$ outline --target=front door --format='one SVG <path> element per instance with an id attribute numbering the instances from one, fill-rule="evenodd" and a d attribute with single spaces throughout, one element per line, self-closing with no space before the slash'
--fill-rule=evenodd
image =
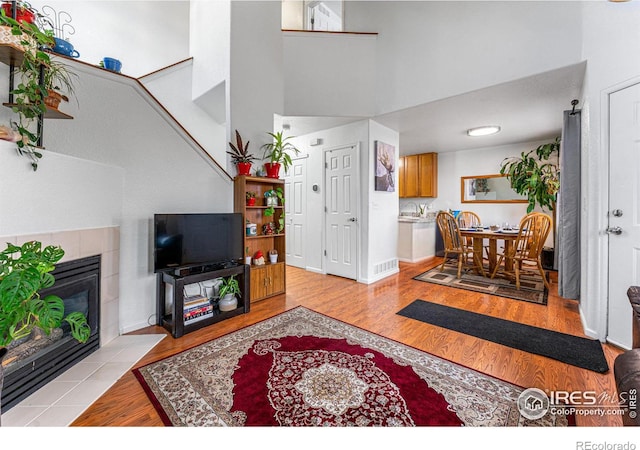
<path id="1" fill-rule="evenodd" d="M 640 285 L 640 83 L 611 94 L 609 98 L 610 116 L 610 148 L 608 232 L 609 240 L 608 341 L 624 348 L 630 348 L 632 343 L 632 310 L 626 293 L 629 287 Z"/>
<path id="2" fill-rule="evenodd" d="M 325 225 L 326 241 L 325 260 L 327 273 L 357 280 L 358 243 L 358 204 L 357 200 L 358 178 L 358 145 L 351 145 L 325 151 L 325 184 L 326 188 L 325 205 Z"/>
<path id="3" fill-rule="evenodd" d="M 306 268 L 306 252 L 305 248 L 307 227 L 306 229 L 306 168 L 307 157 L 294 159 L 284 178 L 285 184 L 285 218 L 286 240 L 286 264 L 301 268 Z"/>

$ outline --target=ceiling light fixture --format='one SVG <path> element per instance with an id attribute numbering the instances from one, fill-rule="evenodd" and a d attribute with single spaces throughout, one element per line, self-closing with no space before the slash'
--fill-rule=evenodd
<path id="1" fill-rule="evenodd" d="M 492 125 L 490 126 L 485 126 L 469 129 L 467 131 L 467 135 L 476 137 L 477 136 L 485 136 L 494 134 L 499 132 L 502 129 L 496 125 Z"/>

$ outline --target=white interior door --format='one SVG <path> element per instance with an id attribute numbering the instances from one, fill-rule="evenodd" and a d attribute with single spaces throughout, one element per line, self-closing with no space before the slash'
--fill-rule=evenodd
<path id="1" fill-rule="evenodd" d="M 632 310 L 626 293 L 629 287 L 640 285 L 640 96 L 640 83 L 611 94 L 609 98 L 610 118 L 610 154 L 608 232 L 609 238 L 608 336 L 606 340 L 624 348 L 630 348 L 632 341 Z"/>
<path id="2" fill-rule="evenodd" d="M 294 159 L 284 178 L 285 182 L 285 215 L 286 249 L 286 261 L 288 265 L 302 268 L 306 268 L 306 251 L 305 247 L 307 227 L 306 226 L 306 172 L 307 158 Z"/>
<path id="3" fill-rule="evenodd" d="M 358 172 L 358 149 L 357 145 L 352 145 L 325 151 L 325 237 L 326 248 L 325 253 L 326 273 L 357 280 L 358 242 L 358 206 L 357 202 Z"/>

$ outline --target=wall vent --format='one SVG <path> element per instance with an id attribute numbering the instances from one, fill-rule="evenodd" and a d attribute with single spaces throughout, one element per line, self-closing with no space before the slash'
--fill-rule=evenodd
<path id="1" fill-rule="evenodd" d="M 398 268 L 398 260 L 394 258 L 390 260 L 379 263 L 374 266 L 374 275 L 376 275 L 390 271 L 392 271 Z"/>

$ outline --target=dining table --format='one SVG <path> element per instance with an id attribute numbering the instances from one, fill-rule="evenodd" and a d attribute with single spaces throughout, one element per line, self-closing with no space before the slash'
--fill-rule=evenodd
<path id="1" fill-rule="evenodd" d="M 475 227 L 471 228 L 460 228 L 460 236 L 472 239 L 474 252 L 482 262 L 483 258 L 484 239 L 488 239 L 488 258 L 489 268 L 488 277 L 492 274 L 497 264 L 498 256 L 498 241 L 504 241 L 504 251 L 507 255 L 512 245 L 520 232 L 516 229 L 501 229 L 493 231 L 488 228 L 482 227 Z M 505 258 L 504 262 L 506 271 L 513 270 L 513 263 L 511 259 Z"/>

